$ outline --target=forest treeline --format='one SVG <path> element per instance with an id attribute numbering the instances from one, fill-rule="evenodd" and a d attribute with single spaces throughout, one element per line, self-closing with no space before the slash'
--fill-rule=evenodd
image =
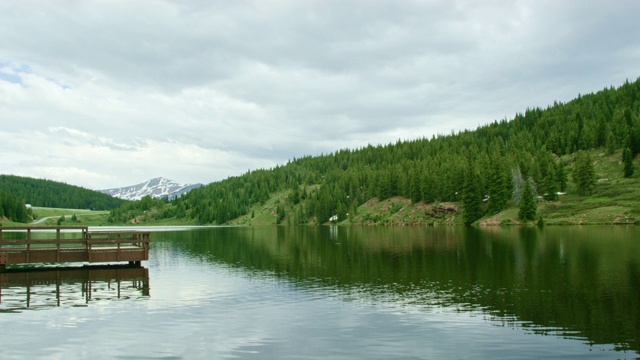
<path id="1" fill-rule="evenodd" d="M 279 221 L 286 216 L 294 218 L 294 223 L 325 223 L 331 219 L 341 221 L 371 198 L 384 199 L 400 195 L 414 202 L 461 202 L 464 208 L 465 223 L 471 223 L 484 215 L 497 213 L 510 206 L 519 205 L 523 196 L 530 198 L 534 195 L 552 201 L 570 185 L 577 193 L 588 195 L 593 191 L 596 180 L 587 150 L 601 148 L 610 154 L 622 149 L 630 164 L 625 169 L 625 176 L 632 176 L 634 171 L 633 159 L 640 151 L 640 78 L 634 82 L 626 82 L 617 88 L 609 87 L 595 93 L 580 96 L 567 103 L 556 102 L 546 108 L 530 108 L 511 119 L 504 119 L 470 130 L 384 145 L 370 146 L 354 150 L 343 149 L 330 154 L 293 159 L 284 165 L 269 169 L 250 171 L 242 175 L 206 185 L 172 201 L 171 206 L 164 206 L 156 216 L 162 218 L 191 219 L 200 224 L 222 224 L 250 212 L 253 206 L 264 203 L 275 193 L 290 191 L 286 202 L 273 211 Z M 111 212 L 112 222 L 125 222 L 141 210 L 137 206 L 149 207 L 150 199 L 144 204 L 130 204 Z M 285 209 L 295 209 L 295 214 L 285 214 Z M 532 215 L 523 209 L 525 218 Z"/>
<path id="2" fill-rule="evenodd" d="M 0 190 L 0 219 L 6 218 L 14 222 L 20 222 L 24 223 L 30 221 L 32 214 L 31 209 L 27 207 L 25 203 L 16 197 L 9 193 Z"/>
<path id="3" fill-rule="evenodd" d="M 95 191 L 54 181 L 10 175 L 0 175 L 0 193 L 10 194 L 14 198 L 24 204 L 29 204 L 33 206 L 57 208 L 82 209 L 109 210 L 122 206 L 126 201 Z"/>

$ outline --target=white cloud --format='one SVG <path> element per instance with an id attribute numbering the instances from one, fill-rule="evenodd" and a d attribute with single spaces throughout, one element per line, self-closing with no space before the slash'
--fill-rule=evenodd
<path id="1" fill-rule="evenodd" d="M 240 174 L 250 169 L 271 167 L 294 157 L 326 153 L 340 149 L 448 133 L 507 117 L 533 106 L 544 106 L 640 76 L 640 47 L 636 39 L 640 26 L 635 17 L 640 7 L 636 2 L 580 1 L 551 2 L 393 1 L 194 1 L 166 1 L 0 2 L 0 130 L 1 172 L 49 178 L 96 189 L 131 185 L 159 175 L 185 182 L 209 182 Z"/>

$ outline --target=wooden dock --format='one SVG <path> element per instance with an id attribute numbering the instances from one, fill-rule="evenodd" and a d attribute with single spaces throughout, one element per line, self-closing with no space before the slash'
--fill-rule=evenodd
<path id="1" fill-rule="evenodd" d="M 128 262 L 133 265 L 140 265 L 141 261 L 148 260 L 149 254 L 150 233 L 132 230 L 102 231 L 89 231 L 88 227 L 0 227 L 0 271 L 5 270 L 7 265 L 24 264 L 71 263 L 83 262 L 96 263 Z"/>

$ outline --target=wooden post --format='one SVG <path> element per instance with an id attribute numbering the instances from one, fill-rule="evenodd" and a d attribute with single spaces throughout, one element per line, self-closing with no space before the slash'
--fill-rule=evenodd
<path id="1" fill-rule="evenodd" d="M 150 290 L 149 284 L 149 280 L 148 269 L 145 268 L 143 271 L 144 271 L 143 284 L 143 295 L 149 296 Z"/>
<path id="2" fill-rule="evenodd" d="M 0 272 L 5 271 L 6 269 L 7 255 L 1 252 L 0 253 Z M 0 251 L 2 250 L 3 244 L 3 240 L 2 242 L 3 236 L 2 228 L 0 225 Z"/>
<path id="3" fill-rule="evenodd" d="M 60 271 L 57 271 L 56 274 L 56 293 L 57 305 L 59 308 L 60 304 L 60 286 L 61 282 L 60 275 Z"/>
<path id="4" fill-rule="evenodd" d="M 0 253 L 0 272 L 5 271 L 6 269 L 6 265 L 8 262 L 8 255 L 4 253 Z"/>
<path id="5" fill-rule="evenodd" d="M 27 229 L 27 245 L 26 258 L 26 262 L 29 263 L 30 263 L 30 254 L 31 236 L 31 228 Z"/>
<path id="6" fill-rule="evenodd" d="M 56 262 L 60 262 L 60 246 L 61 230 L 62 229 L 58 228 L 56 230 L 56 238 L 57 242 L 56 247 Z"/>
<path id="7" fill-rule="evenodd" d="M 91 243 L 90 245 L 91 235 L 87 232 L 83 231 L 83 236 L 85 248 L 87 252 L 87 256 L 88 262 L 91 262 Z"/>
<path id="8" fill-rule="evenodd" d="M 27 282 L 26 295 L 27 299 L 26 300 L 27 304 L 27 308 L 30 307 L 31 293 L 30 294 L 31 280 L 28 272 L 27 275 Z"/>
<path id="9" fill-rule="evenodd" d="M 145 240 L 143 243 L 144 251 L 144 255 L 145 259 L 148 259 L 149 257 L 149 245 L 150 233 L 147 233 L 143 234 L 143 239 Z"/>
<path id="10" fill-rule="evenodd" d="M 86 294 L 87 294 L 86 301 L 87 305 L 91 299 L 92 295 L 92 281 L 91 272 L 87 273 L 89 274 L 87 282 L 88 282 L 88 288 Z"/>
<path id="11" fill-rule="evenodd" d="M 6 269 L 6 255 L 2 253 L 0 253 L 0 272 L 5 271 Z M 3 240 L 2 242 L 3 236 L 2 228 L 0 225 L 0 251 L 2 250 L 3 244 Z"/>

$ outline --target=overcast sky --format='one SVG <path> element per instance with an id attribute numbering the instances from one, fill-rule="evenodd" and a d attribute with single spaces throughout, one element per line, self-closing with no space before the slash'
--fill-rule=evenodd
<path id="1" fill-rule="evenodd" d="M 524 112 L 527 107 L 545 106 L 640 77 L 640 1 L 372 1 L 202 1 L 44 1 L 2 0 L 0 4 L 0 173 L 56 180 L 93 189 L 123 187 L 161 176 L 185 183 L 209 183 L 259 168 L 269 168 L 302 156 L 442 134 L 470 128 Z"/>

